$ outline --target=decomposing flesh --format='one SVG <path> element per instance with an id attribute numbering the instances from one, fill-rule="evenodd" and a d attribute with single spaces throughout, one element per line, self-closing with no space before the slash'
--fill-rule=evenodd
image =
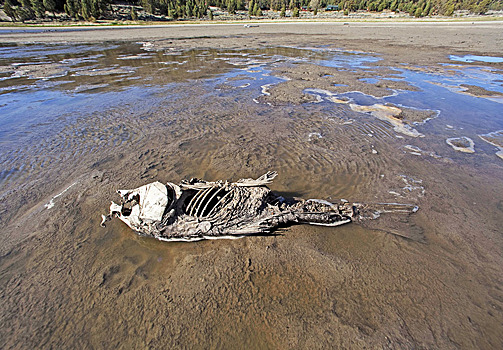
<path id="1" fill-rule="evenodd" d="M 109 215 L 102 215 L 102 225 L 113 217 L 117 217 L 141 235 L 151 236 L 161 240 L 179 240 L 188 241 L 213 238 L 234 237 L 256 234 L 269 234 L 279 227 L 295 224 L 305 224 L 335 226 L 377 217 L 382 212 L 390 211 L 411 213 L 417 210 L 415 206 L 396 204 L 381 204 L 381 210 L 364 204 L 347 202 L 333 203 L 323 200 L 290 198 L 286 199 L 274 193 L 266 186 L 277 176 L 277 172 L 269 172 L 256 179 L 242 179 L 236 182 L 221 181 L 211 182 L 197 179 L 185 180 L 179 184 L 154 182 L 132 190 L 118 190 L 122 200 L 120 205 L 112 202 Z"/>

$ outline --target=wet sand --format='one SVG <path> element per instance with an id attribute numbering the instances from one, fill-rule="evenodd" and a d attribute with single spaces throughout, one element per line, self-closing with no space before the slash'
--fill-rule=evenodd
<path id="1" fill-rule="evenodd" d="M 2 129 L 0 224 L 0 348 L 209 348 L 284 349 L 289 348 L 494 349 L 503 347 L 503 220 L 503 162 L 493 150 L 502 122 L 497 108 L 466 113 L 462 104 L 438 112 L 430 107 L 442 101 L 393 102 L 382 100 L 377 108 L 374 99 L 400 92 L 420 92 L 422 85 L 394 79 L 403 67 L 414 67 L 406 72 L 450 72 L 461 67 L 479 69 L 480 63 L 452 63 L 448 55 L 501 56 L 503 23 L 480 23 L 395 23 L 265 24 L 247 29 L 241 25 L 137 27 L 33 32 L 0 32 L 0 42 L 23 44 L 27 42 L 62 43 L 46 49 L 63 51 L 56 64 L 11 67 L 21 58 L 1 61 L 5 78 L 19 72 L 17 90 L 21 99 L 33 83 L 32 74 L 40 85 L 55 80 L 55 89 L 65 92 L 55 100 L 44 94 L 22 113 L 38 117 L 29 128 L 7 119 L 13 129 Z M 400 202 L 418 205 L 421 209 L 410 219 L 384 216 L 363 226 L 353 224 L 332 228 L 297 225 L 280 231 L 278 235 L 192 243 L 167 243 L 137 236 L 117 219 L 102 229 L 98 224 L 117 188 L 133 188 L 154 180 L 175 182 L 196 176 L 208 180 L 256 177 L 271 169 L 281 174 L 270 187 L 286 196 L 369 202 Z M 312 47 L 343 50 L 344 60 L 352 50 L 368 53 L 380 60 L 335 68 L 322 64 L 326 58 Z M 103 42 L 117 49 L 93 49 L 87 61 L 71 61 L 74 44 Z M 475 142 L 475 153 L 456 152 L 445 140 L 467 137 Z M 422 134 L 401 133 L 389 119 L 372 116 L 375 111 L 392 110 L 391 117 Z M 483 63 L 492 72 L 503 69 L 502 63 Z M 54 115 L 46 120 L 37 114 L 37 107 Z M 470 98 L 459 88 L 460 101 Z M 343 95 L 357 90 L 366 96 Z M 378 83 L 364 84 L 365 79 L 377 79 Z M 0 87 L 10 88 L 6 79 Z"/>

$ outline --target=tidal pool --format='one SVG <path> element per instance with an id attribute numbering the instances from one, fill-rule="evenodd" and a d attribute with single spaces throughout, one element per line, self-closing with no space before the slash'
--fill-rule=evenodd
<path id="1" fill-rule="evenodd" d="M 474 337 L 497 345 L 501 315 L 497 291 L 502 285 L 486 271 L 502 276 L 496 264 L 501 248 L 491 243 L 501 231 L 502 204 L 501 195 L 502 166 L 500 134 L 503 128 L 501 72 L 483 65 L 437 65 L 433 67 L 389 66 L 379 55 L 324 47 L 275 47 L 232 50 L 205 48 L 182 49 L 156 46 L 147 42 L 115 42 L 99 44 L 5 45 L 0 49 L 0 219 L 1 347 L 149 347 L 242 348 L 306 348 L 314 345 L 353 348 L 394 343 L 403 348 L 469 346 Z M 277 235 L 187 244 L 161 242 L 137 236 L 119 221 L 100 229 L 100 214 L 105 213 L 116 188 L 134 188 L 155 180 L 176 182 L 192 176 L 212 180 L 256 177 L 271 169 L 281 174 L 270 187 L 283 195 L 322 199 L 415 204 L 421 208 L 411 220 L 383 217 L 368 225 L 331 228 L 298 226 L 279 231 Z M 455 140 L 470 140 L 474 153 L 456 151 Z"/>

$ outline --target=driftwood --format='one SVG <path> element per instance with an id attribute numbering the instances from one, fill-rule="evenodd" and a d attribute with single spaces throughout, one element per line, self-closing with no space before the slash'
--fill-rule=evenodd
<path id="1" fill-rule="evenodd" d="M 342 202 L 336 204 L 321 200 L 286 199 L 274 193 L 266 186 L 277 176 L 277 172 L 269 172 L 256 179 L 244 179 L 231 183 L 225 181 L 209 182 L 197 179 L 185 180 L 181 184 L 153 182 L 133 190 L 118 190 L 122 200 L 120 205 L 112 202 L 109 215 L 102 215 L 102 225 L 113 217 L 117 217 L 141 235 L 152 236 L 161 240 L 176 240 L 189 241 L 214 238 L 233 237 L 255 234 L 269 234 L 279 227 L 294 224 L 306 224 L 330 226 L 337 226 L 351 222 L 372 219 L 384 212 L 400 212 L 411 213 L 417 210 L 415 206 L 396 204 L 383 204 L 375 205 L 371 208 L 365 204 Z"/>

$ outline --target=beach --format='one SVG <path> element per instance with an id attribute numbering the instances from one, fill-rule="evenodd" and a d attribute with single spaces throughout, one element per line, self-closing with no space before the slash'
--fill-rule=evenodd
<path id="1" fill-rule="evenodd" d="M 0 347 L 4 349 L 51 348 L 164 348 L 303 349 L 307 348 L 466 349 L 494 349 L 503 347 L 503 220 L 503 162 L 502 75 L 503 22 L 423 22 L 296 22 L 239 24 L 129 26 L 125 27 L 7 27 L 0 29 L 1 120 L 0 233 Z M 285 197 L 317 198 L 333 202 L 398 203 L 417 205 L 419 210 L 409 217 L 388 215 L 360 225 L 353 223 L 337 227 L 298 225 L 282 229 L 271 235 L 188 243 L 164 242 L 137 235 L 117 219 L 100 228 L 101 214 L 106 214 L 116 190 L 134 188 L 153 181 L 175 182 L 195 177 L 210 181 L 256 178 L 271 169 L 280 173 L 270 188 Z"/>

